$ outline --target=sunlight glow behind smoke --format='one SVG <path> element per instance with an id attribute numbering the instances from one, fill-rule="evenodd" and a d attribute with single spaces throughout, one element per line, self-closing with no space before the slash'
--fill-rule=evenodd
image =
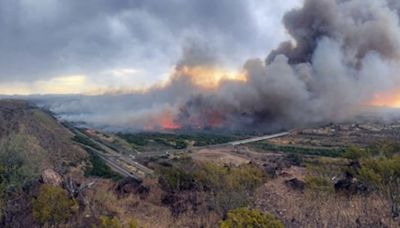
<path id="1" fill-rule="evenodd" d="M 376 94 L 373 99 L 370 103 L 370 105 L 375 106 L 381 107 L 400 108 L 400 92 L 387 92 L 389 93 L 384 93 Z"/>
<path id="2" fill-rule="evenodd" d="M 185 77 L 189 77 L 191 81 L 194 85 L 208 89 L 215 89 L 224 81 L 238 81 L 247 82 L 247 75 L 243 72 L 237 72 L 221 68 L 211 67 L 198 66 L 192 67 L 184 66 L 180 68 L 174 73 L 177 75 L 181 75 Z"/>

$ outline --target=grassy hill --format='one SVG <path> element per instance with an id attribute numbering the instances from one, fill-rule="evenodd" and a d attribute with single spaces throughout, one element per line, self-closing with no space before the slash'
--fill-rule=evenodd
<path id="1" fill-rule="evenodd" d="M 34 197 L 35 193 L 40 186 L 41 177 L 44 170 L 52 170 L 58 175 L 63 176 L 68 175 L 73 168 L 80 166 L 88 154 L 71 140 L 71 133 L 46 112 L 24 101 L 8 100 L 0 100 L 0 217 L 2 222 L 1 227 L 35 227 L 32 217 L 31 201 Z"/>
<path id="2" fill-rule="evenodd" d="M 71 133 L 65 128 L 57 122 L 57 120 L 47 113 L 40 109 L 32 106 L 28 103 L 24 101 L 6 100 L 0 100 L 0 156 L 7 156 L 8 153 L 12 153 L 14 158 L 21 158 L 24 166 L 31 168 L 35 173 L 41 169 L 47 168 L 51 168 L 61 173 L 65 173 L 70 165 L 75 165 L 81 161 L 86 155 L 85 151 L 71 142 Z"/>

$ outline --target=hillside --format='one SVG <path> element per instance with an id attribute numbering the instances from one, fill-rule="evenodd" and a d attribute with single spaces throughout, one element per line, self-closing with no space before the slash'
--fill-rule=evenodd
<path id="1" fill-rule="evenodd" d="M 66 173 L 68 168 L 72 164 L 78 164 L 87 154 L 79 147 L 71 142 L 72 135 L 68 130 L 58 123 L 56 119 L 44 111 L 38 108 L 32 106 L 28 103 L 24 101 L 6 100 L 0 100 L 0 148 L 1 154 L 13 152 L 14 156 L 21 156 L 21 158 L 25 158 L 27 163 L 31 163 L 38 169 L 51 168 L 61 173 Z"/>
<path id="2" fill-rule="evenodd" d="M 47 177 L 49 182 L 55 181 L 60 182 L 60 176 L 66 176 L 72 174 L 74 169 L 78 170 L 78 177 L 80 170 L 75 168 L 80 166 L 82 162 L 87 155 L 85 151 L 71 141 L 72 134 L 61 125 L 52 116 L 40 109 L 32 106 L 28 103 L 24 101 L 6 100 L 0 100 L 0 176 L 1 180 L 0 193 L 1 212 L 3 225 L 7 226 L 18 227 L 33 223 L 30 214 L 31 210 L 30 207 L 31 195 L 43 179 Z"/>
<path id="3" fill-rule="evenodd" d="M 187 134 L 103 132 L 95 129 L 80 129 L 69 123 L 60 124 L 51 114 L 24 101 L 0 100 L 0 227 L 97 227 L 101 228 L 174 227 L 336 227 L 398 227 L 400 216 L 400 146 L 398 142 L 398 123 L 385 124 L 383 128 L 372 128 L 367 125 L 341 125 L 295 131 L 278 138 L 242 145 L 234 146 L 226 143 L 240 136 Z M 366 140 L 379 135 L 377 143 Z"/>

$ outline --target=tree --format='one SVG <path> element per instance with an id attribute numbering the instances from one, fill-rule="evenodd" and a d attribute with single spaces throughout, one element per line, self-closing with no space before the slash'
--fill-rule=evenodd
<path id="1" fill-rule="evenodd" d="M 67 192 L 62 188 L 49 185 L 41 185 L 40 190 L 38 197 L 32 201 L 32 214 L 35 219 L 42 224 L 48 223 L 52 225 L 61 223 L 65 221 L 71 217 L 72 213 L 72 208 L 75 204 L 74 200 L 68 198 Z"/>
<path id="2" fill-rule="evenodd" d="M 240 228 L 244 227 L 249 228 L 283 228 L 284 224 L 279 220 L 273 216 L 269 214 L 265 214 L 258 210 L 250 210 L 246 208 L 239 208 L 233 210 L 229 212 L 226 220 L 220 222 L 220 228 Z"/>

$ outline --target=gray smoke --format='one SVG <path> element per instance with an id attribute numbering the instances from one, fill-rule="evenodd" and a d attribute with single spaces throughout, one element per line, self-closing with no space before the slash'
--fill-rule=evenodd
<path id="1" fill-rule="evenodd" d="M 286 28 L 293 40 L 284 42 L 265 59 L 250 59 L 243 66 L 248 78 L 247 82 L 226 81 L 221 84 L 218 90 L 209 91 L 195 86 L 188 77 L 175 73 L 167 86 L 154 88 L 143 94 L 109 95 L 63 99 L 52 99 L 46 104 L 63 118 L 74 121 L 83 121 L 89 124 L 112 129 L 143 128 L 150 124 L 157 125 L 157 121 L 167 113 L 172 116 L 174 122 L 185 128 L 212 128 L 234 130 L 253 130 L 270 131 L 324 122 L 341 121 L 350 119 L 364 110 L 367 104 L 376 94 L 396 89 L 400 79 L 400 16 L 400 3 L 396 0 L 305 0 L 302 8 L 292 10 L 285 15 L 283 21 Z M 218 58 L 213 58 L 214 54 L 201 48 L 190 49 L 185 51 L 181 62 L 177 64 L 177 73 L 182 66 L 210 66 L 218 65 Z"/>
<path id="2" fill-rule="evenodd" d="M 192 98 L 182 107 L 178 120 L 190 127 L 194 122 L 204 128 L 211 124 L 209 119 L 216 115 L 221 120 L 220 127 L 235 129 L 276 129 L 330 121 L 340 121 L 348 119 L 362 111 L 367 103 L 378 93 L 395 89 L 399 81 L 400 32 L 399 21 L 399 1 L 371 0 L 306 0 L 302 8 L 293 10 L 287 13 L 283 20 L 287 30 L 294 40 L 282 43 L 279 48 L 270 53 L 265 62 L 261 60 L 250 60 L 243 66 L 248 75 L 248 82 L 244 85 L 225 84 L 216 94 L 201 94 Z"/>

